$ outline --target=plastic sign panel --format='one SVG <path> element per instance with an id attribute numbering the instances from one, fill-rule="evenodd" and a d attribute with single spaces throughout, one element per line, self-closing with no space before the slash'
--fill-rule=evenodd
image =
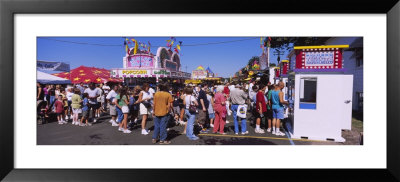
<path id="1" fill-rule="evenodd" d="M 127 67 L 130 68 L 148 67 L 153 67 L 153 57 L 148 55 L 134 55 L 129 57 L 128 56 L 127 63 Z"/>
<path id="2" fill-rule="evenodd" d="M 334 56 L 335 58 L 334 51 L 325 51 L 323 52 L 306 52 L 304 53 L 305 57 L 305 66 L 308 67 L 313 67 L 318 66 L 316 67 L 334 66 L 334 60 L 335 62 Z"/>

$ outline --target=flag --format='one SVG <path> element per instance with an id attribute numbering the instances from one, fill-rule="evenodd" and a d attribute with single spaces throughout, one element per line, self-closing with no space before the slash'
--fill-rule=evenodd
<path id="1" fill-rule="evenodd" d="M 179 52 L 177 48 L 175 46 L 174 51 L 179 54 Z"/>
<path id="2" fill-rule="evenodd" d="M 150 54 L 150 49 L 151 45 L 149 41 L 148 42 L 148 51 Z"/>
<path id="3" fill-rule="evenodd" d="M 138 43 L 135 39 L 131 39 L 135 44 L 134 50 L 134 54 L 137 54 L 138 47 Z"/>
<path id="4" fill-rule="evenodd" d="M 181 50 L 180 47 L 180 45 L 178 45 L 175 47 L 179 50 Z"/>
<path id="5" fill-rule="evenodd" d="M 171 48 L 173 46 L 174 42 L 175 41 L 171 41 Z"/>
<path id="6" fill-rule="evenodd" d="M 263 40 L 262 36 L 261 38 L 260 36 L 260 44 L 262 44 Z"/>

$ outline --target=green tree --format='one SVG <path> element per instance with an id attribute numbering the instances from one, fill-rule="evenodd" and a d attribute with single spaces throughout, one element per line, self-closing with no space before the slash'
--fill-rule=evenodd
<path id="1" fill-rule="evenodd" d="M 279 49 L 281 50 L 286 49 L 288 50 L 292 48 L 292 46 L 306 46 L 319 45 L 323 45 L 330 37 L 271 37 L 271 39 L 270 44 L 271 48 Z M 267 45 L 268 38 L 266 38 L 264 44 Z"/>
<path id="2" fill-rule="evenodd" d="M 269 67 L 275 67 L 277 65 L 275 63 L 271 63 L 270 62 Z"/>

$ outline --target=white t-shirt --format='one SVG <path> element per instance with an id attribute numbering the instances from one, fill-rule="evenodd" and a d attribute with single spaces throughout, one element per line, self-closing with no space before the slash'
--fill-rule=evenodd
<path id="1" fill-rule="evenodd" d="M 102 88 L 104 91 L 104 93 L 108 93 L 110 91 L 110 87 L 108 85 L 104 85 Z"/>
<path id="2" fill-rule="evenodd" d="M 250 92 L 253 92 L 252 86 L 253 88 L 254 84 L 252 83 L 250 83 L 248 89 L 250 95 Z"/>
<path id="3" fill-rule="evenodd" d="M 96 88 L 99 90 L 100 94 L 99 98 L 98 96 L 97 98 L 97 102 L 102 102 L 103 91 L 99 88 Z"/>
<path id="4" fill-rule="evenodd" d="M 114 100 L 115 102 L 115 96 L 116 98 L 117 94 L 114 90 L 111 90 L 107 96 L 106 98 L 107 100 L 111 100 L 111 104 L 113 105 Z"/>
<path id="5" fill-rule="evenodd" d="M 230 85 L 229 87 L 228 85 L 229 90 L 231 91 L 235 89 L 235 86 L 234 85 Z"/>
<path id="6" fill-rule="evenodd" d="M 97 88 L 96 88 L 93 90 L 90 89 L 90 88 L 86 88 L 88 89 L 85 89 L 84 93 L 88 93 L 89 98 L 90 97 L 94 97 L 101 94 L 101 92 L 100 94 L 101 90 Z M 97 99 L 89 99 L 89 104 L 97 104 Z"/>
<path id="7" fill-rule="evenodd" d="M 149 88 L 149 91 L 148 92 L 152 94 L 153 96 L 155 92 L 156 91 L 152 88 Z"/>
<path id="8" fill-rule="evenodd" d="M 72 101 L 72 95 L 75 94 L 71 92 L 67 92 L 66 95 L 68 101 Z"/>
<path id="9" fill-rule="evenodd" d="M 186 97 L 185 95 L 185 99 L 186 109 L 189 109 L 191 103 L 193 106 L 195 103 L 196 98 L 195 97 L 191 95 L 187 95 Z"/>

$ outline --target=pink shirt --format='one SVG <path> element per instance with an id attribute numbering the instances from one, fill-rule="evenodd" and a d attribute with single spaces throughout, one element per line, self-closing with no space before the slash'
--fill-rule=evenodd
<path id="1" fill-rule="evenodd" d="M 221 104 L 225 104 L 226 99 L 222 93 L 216 93 L 215 97 L 214 108 L 215 111 L 221 113 L 225 113 L 226 111 L 226 106 Z"/>

